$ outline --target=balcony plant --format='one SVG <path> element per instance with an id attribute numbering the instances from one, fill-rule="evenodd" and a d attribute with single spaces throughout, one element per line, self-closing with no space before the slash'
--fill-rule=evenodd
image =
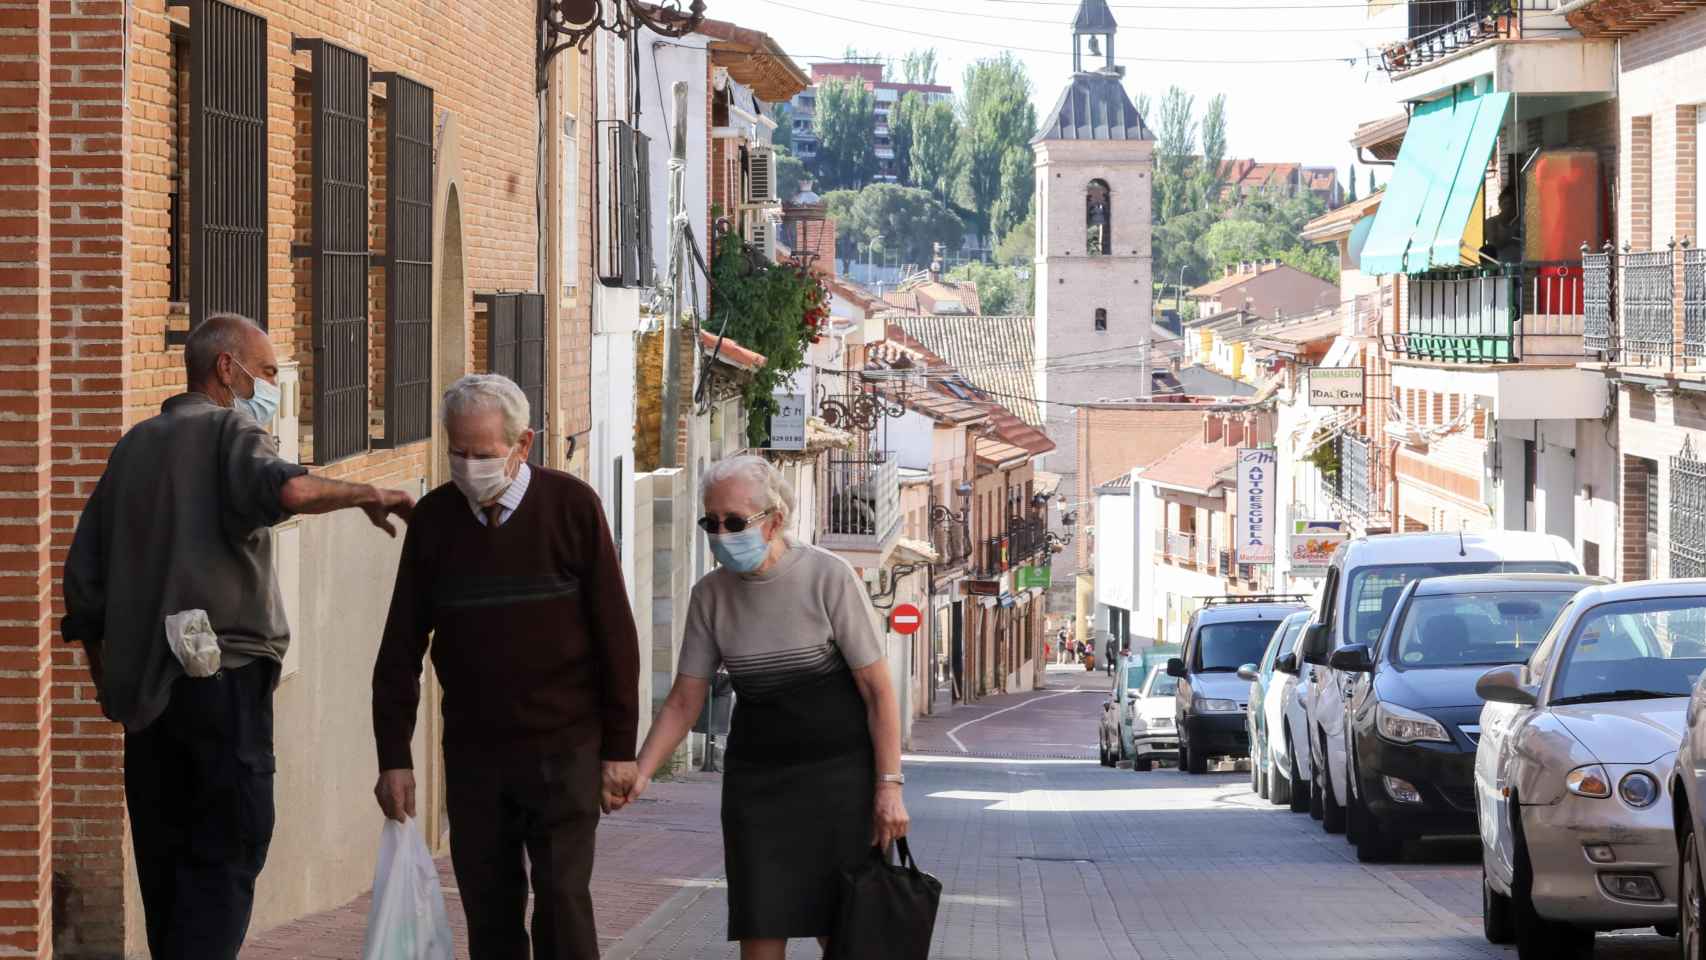
<path id="1" fill-rule="evenodd" d="M 1403 40 L 1386 44 L 1382 49 L 1382 58 L 1389 72 L 1400 72 L 1406 68 L 1409 52 L 1409 44 Z"/>
<path id="2" fill-rule="evenodd" d="M 769 262 L 735 232 L 719 230 L 710 267 L 711 315 L 706 328 L 766 357 L 766 362 L 741 389 L 748 414 L 748 443 L 762 447 L 768 440 L 769 419 L 776 409 L 774 394 L 778 385 L 805 365 L 806 349 L 820 338 L 829 318 L 829 293 L 819 278 L 800 261 Z"/>

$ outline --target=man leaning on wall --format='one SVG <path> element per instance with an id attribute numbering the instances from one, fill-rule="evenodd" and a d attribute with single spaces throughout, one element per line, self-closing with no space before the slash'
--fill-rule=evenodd
<path id="1" fill-rule="evenodd" d="M 219 313 L 198 326 L 186 343 L 187 389 L 121 438 L 80 518 L 65 566 L 63 636 L 84 645 L 103 713 L 125 727 L 125 788 L 150 953 L 155 960 L 235 960 L 249 926 L 256 879 L 264 864 L 274 827 L 272 695 L 290 636 L 275 571 L 271 527 L 292 516 L 359 507 L 377 527 L 394 536 L 393 516 L 408 519 L 414 502 L 407 493 L 320 478 L 282 457 L 269 430 L 279 404 L 277 357 L 268 334 L 245 317 Z"/>

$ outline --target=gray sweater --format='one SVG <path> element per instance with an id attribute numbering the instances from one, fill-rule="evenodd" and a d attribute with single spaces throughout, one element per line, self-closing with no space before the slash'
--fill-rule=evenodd
<path id="1" fill-rule="evenodd" d="M 80 519 L 65 565 L 62 633 L 67 641 L 84 643 L 103 712 L 132 732 L 144 729 L 164 711 L 174 682 L 185 674 L 165 641 L 164 618 L 182 610 L 205 609 L 218 636 L 226 669 L 261 659 L 281 660 L 290 637 L 275 573 L 271 526 L 288 518 L 279 498 L 285 482 L 308 471 L 279 457 L 277 441 L 245 413 L 219 406 L 202 393 L 186 393 L 168 399 L 159 415 L 137 425 L 122 437 Z"/>

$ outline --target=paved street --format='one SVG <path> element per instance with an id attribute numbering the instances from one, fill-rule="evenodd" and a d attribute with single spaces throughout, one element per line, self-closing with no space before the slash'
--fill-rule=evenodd
<path id="1" fill-rule="evenodd" d="M 990 700 L 918 723 L 907 765 L 909 807 L 914 818 L 914 853 L 946 887 L 933 956 L 945 960 L 1125 960 L 1129 958 L 1384 958 L 1421 960 L 1515 956 L 1512 949 L 1489 946 L 1480 935 L 1478 881 L 1473 846 L 1433 845 L 1399 865 L 1361 866 L 1341 837 L 1324 835 L 1315 822 L 1252 797 L 1245 772 L 1192 778 L 1170 770 L 1147 773 L 1104 769 L 1095 762 L 1094 724 L 1107 689 L 1105 675 L 1059 670 L 1045 691 Z M 724 939 L 726 906 L 715 821 L 716 778 L 694 774 L 684 782 L 660 785 L 649 801 L 601 826 L 595 890 L 608 957 L 620 960 L 727 960 L 737 953 Z M 358 957 L 366 902 L 260 936 L 244 960 Z M 1649 933 L 1601 935 L 1596 956 L 1634 960 L 1674 956 L 1675 942 Z M 798 943 L 789 957 L 816 958 L 816 946 Z M 452 913 L 461 921 L 452 888 Z"/>

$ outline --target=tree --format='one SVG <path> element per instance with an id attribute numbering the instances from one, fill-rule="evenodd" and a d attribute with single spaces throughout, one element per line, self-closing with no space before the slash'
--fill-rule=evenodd
<path id="1" fill-rule="evenodd" d="M 1200 206 L 1219 204 L 1222 184 L 1221 171 L 1227 147 L 1226 99 L 1224 94 L 1218 94 L 1210 99 L 1200 122 L 1202 158 L 1195 180 L 1196 203 Z"/>
<path id="2" fill-rule="evenodd" d="M 879 235 L 884 238 L 882 249 L 897 256 L 902 263 L 921 265 L 931 262 L 934 244 L 941 243 L 948 252 L 958 251 L 966 228 L 961 219 L 938 200 L 925 191 L 893 184 L 877 183 L 856 191 L 837 190 L 823 196 L 829 216 L 837 222 L 837 256 L 845 261 L 854 262 L 863 256 L 868 245 Z"/>
<path id="3" fill-rule="evenodd" d="M 927 191 L 939 201 L 946 203 L 952 196 L 960 175 L 957 146 L 960 139 L 959 122 L 951 105 L 945 102 L 928 103 L 919 113 L 911 116 L 909 171 L 912 185 Z"/>
<path id="4" fill-rule="evenodd" d="M 1006 234 L 997 247 L 995 257 L 997 263 L 1010 266 L 1030 267 L 1035 260 L 1036 232 L 1034 206 L 1031 215 Z"/>
<path id="5" fill-rule="evenodd" d="M 1001 161 L 1001 189 L 991 214 L 992 235 L 999 240 L 1004 238 L 1031 214 L 1035 180 L 1034 153 L 1026 146 L 1012 146 Z"/>
<path id="6" fill-rule="evenodd" d="M 1148 93 L 1140 93 L 1133 101 L 1139 115 L 1147 124 L 1151 117 L 1152 99 Z"/>
<path id="7" fill-rule="evenodd" d="M 1349 168 L 1349 175 L 1347 180 L 1348 186 L 1347 194 L 1345 199 L 1347 203 L 1354 202 L 1358 199 L 1357 190 L 1357 179 L 1354 164 Z"/>
<path id="8" fill-rule="evenodd" d="M 1029 280 L 1021 279 L 1018 269 L 972 261 L 957 267 L 949 272 L 948 278 L 955 281 L 970 281 L 976 285 L 983 315 L 992 316 L 1032 314 Z"/>
<path id="9" fill-rule="evenodd" d="M 1193 163 L 1197 140 L 1197 122 L 1194 115 L 1194 97 L 1175 84 L 1167 90 L 1160 103 L 1156 141 L 1153 153 L 1155 166 L 1155 219 L 1166 220 L 1193 207 L 1188 174 Z"/>
<path id="10" fill-rule="evenodd" d="M 791 153 L 794 151 L 793 122 L 791 105 L 785 102 L 774 105 L 772 118 L 776 123 L 776 128 L 773 133 L 772 138 L 773 145 L 778 149 Z"/>
<path id="11" fill-rule="evenodd" d="M 1377 192 L 1378 188 L 1376 182 L 1374 170 L 1370 169 L 1368 172 L 1368 188 L 1367 195 L 1371 197 Z"/>
<path id="12" fill-rule="evenodd" d="M 903 62 L 903 75 L 905 82 L 910 84 L 933 85 L 937 83 L 938 61 L 937 51 L 933 48 L 927 48 L 912 51 L 905 55 Z"/>
<path id="13" fill-rule="evenodd" d="M 806 170 L 803 162 L 790 153 L 779 150 L 775 156 L 775 174 L 778 197 L 784 201 L 792 201 L 801 191 L 802 184 L 806 177 Z"/>
<path id="14" fill-rule="evenodd" d="M 1009 152 L 1016 147 L 1025 149 L 1036 129 L 1035 109 L 1030 100 L 1032 89 L 1025 66 L 1010 51 L 993 58 L 980 60 L 966 69 L 961 110 L 962 131 L 960 140 L 966 200 L 977 219 L 981 235 L 992 236 L 997 202 L 1011 185 Z M 1005 207 L 1008 211 L 1023 210 L 1029 206 L 1010 196 Z M 1023 216 L 1007 214 L 1011 225 Z"/>
<path id="15" fill-rule="evenodd" d="M 823 186 L 831 189 L 857 187 L 869 181 L 877 168 L 873 142 L 874 116 L 873 93 L 858 81 L 832 79 L 819 86 L 814 123 L 818 140 L 817 173 Z"/>
<path id="16" fill-rule="evenodd" d="M 925 101 L 915 92 L 909 92 L 900 98 L 891 112 L 890 127 L 891 141 L 894 153 L 896 174 L 899 182 L 909 186 L 921 186 L 913 180 L 911 172 L 911 157 L 916 117 L 925 110 Z"/>

